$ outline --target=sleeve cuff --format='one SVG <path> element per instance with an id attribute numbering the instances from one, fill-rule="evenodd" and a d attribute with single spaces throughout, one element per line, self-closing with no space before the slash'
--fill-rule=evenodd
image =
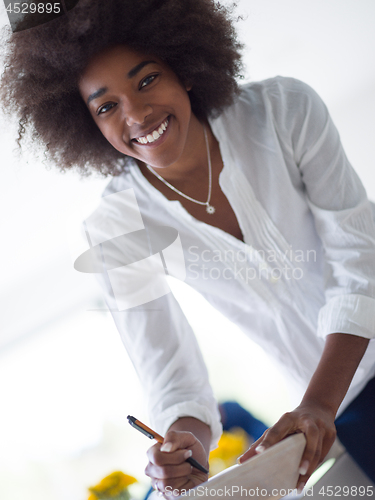
<path id="1" fill-rule="evenodd" d="M 355 335 L 370 339 L 375 337 L 375 299 L 362 295 L 353 294 L 334 297 L 319 311 L 317 336 L 324 338 L 328 335 L 334 333 L 343 333 Z"/>
<path id="2" fill-rule="evenodd" d="M 216 448 L 222 433 L 222 427 L 220 419 L 220 415 L 216 404 L 215 407 L 215 412 L 210 411 L 207 407 L 193 401 L 188 401 L 173 405 L 157 415 L 157 417 L 151 416 L 152 427 L 159 433 L 164 436 L 173 423 L 180 418 L 185 417 L 193 417 L 201 421 L 210 426 L 212 435 L 210 449 L 212 450 Z"/>

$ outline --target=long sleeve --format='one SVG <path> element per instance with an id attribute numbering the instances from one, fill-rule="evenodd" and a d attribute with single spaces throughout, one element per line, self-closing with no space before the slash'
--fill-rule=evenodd
<path id="1" fill-rule="evenodd" d="M 164 267 L 178 274 L 178 247 L 173 228 L 164 228 L 164 238 L 160 238 L 161 227 L 154 233 L 144 226 L 135 195 L 131 188 L 117 193 L 113 193 L 103 197 L 100 208 L 83 224 L 92 248 L 81 265 L 86 265 L 86 271 L 94 272 L 103 290 L 106 302 L 115 322 L 123 343 L 139 377 L 147 403 L 151 426 L 161 434 L 165 434 L 172 423 L 184 416 L 195 417 L 210 426 L 212 433 L 212 448 L 216 446 L 222 430 L 217 405 L 209 383 L 207 370 L 195 336 L 177 301 L 168 288 Z M 164 266 L 160 263 L 163 254 Z M 170 240 L 175 241 L 169 246 Z"/>
<path id="2" fill-rule="evenodd" d="M 353 334 L 368 338 L 375 337 L 375 237 L 374 214 L 363 185 L 347 159 L 341 144 L 339 135 L 321 98 L 307 85 L 294 79 L 280 79 L 280 85 L 287 84 L 283 92 L 284 98 L 282 105 L 286 107 L 284 128 L 289 131 L 296 162 L 299 168 L 305 188 L 308 203 L 314 217 L 316 229 L 321 239 L 324 248 L 325 264 L 324 274 L 326 303 L 320 311 L 318 321 L 318 335 L 322 337 L 337 332 Z"/>

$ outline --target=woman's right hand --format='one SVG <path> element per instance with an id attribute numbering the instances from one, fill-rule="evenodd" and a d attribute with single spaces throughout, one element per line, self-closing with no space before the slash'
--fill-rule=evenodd
<path id="1" fill-rule="evenodd" d="M 148 450 L 147 454 L 149 461 L 144 473 L 151 478 L 152 485 L 154 489 L 159 491 L 167 498 L 184 493 L 184 490 L 188 490 L 208 480 L 208 475 L 191 466 L 186 460 L 189 456 L 193 456 L 201 465 L 208 469 L 208 461 L 206 451 L 201 443 L 191 432 L 179 431 L 168 431 L 165 436 L 163 444 L 157 443 Z"/>

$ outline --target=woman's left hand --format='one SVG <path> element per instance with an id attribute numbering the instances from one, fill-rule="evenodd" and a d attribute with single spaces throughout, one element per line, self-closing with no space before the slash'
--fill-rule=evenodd
<path id="1" fill-rule="evenodd" d="M 280 441 L 287 436 L 301 431 L 306 436 L 306 446 L 301 460 L 297 488 L 302 490 L 310 476 L 322 461 L 330 449 L 336 437 L 336 430 L 334 422 L 337 411 L 347 391 L 358 366 L 368 346 L 369 339 L 350 334 L 334 333 L 327 336 L 322 356 L 310 382 L 301 403 L 294 411 L 284 414 L 277 423 L 265 432 L 240 459 L 240 463 Z"/>
<path id="2" fill-rule="evenodd" d="M 297 485 L 298 491 L 302 491 L 307 481 L 316 468 L 321 463 L 333 444 L 336 436 L 336 429 L 334 423 L 334 416 L 330 410 L 324 409 L 314 405 L 305 403 L 297 407 L 294 411 L 284 414 L 275 425 L 269 428 L 249 449 L 245 454 L 240 457 L 239 462 L 242 463 L 246 460 L 270 447 L 289 435 L 301 432 L 306 436 L 306 446 L 301 460 L 299 472 L 300 474 Z"/>

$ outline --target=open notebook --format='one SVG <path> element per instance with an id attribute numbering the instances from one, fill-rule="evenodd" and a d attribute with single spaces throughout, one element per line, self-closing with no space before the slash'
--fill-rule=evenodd
<path id="1" fill-rule="evenodd" d="M 268 449 L 263 453 L 252 458 L 240 465 L 235 465 L 229 468 L 193 489 L 189 490 L 178 498 L 191 497 L 217 499 L 230 498 L 238 500 L 243 500 L 247 498 L 264 498 L 276 500 L 291 493 L 296 486 L 299 475 L 298 471 L 305 444 L 305 438 L 303 434 L 295 434 L 287 438 Z"/>

